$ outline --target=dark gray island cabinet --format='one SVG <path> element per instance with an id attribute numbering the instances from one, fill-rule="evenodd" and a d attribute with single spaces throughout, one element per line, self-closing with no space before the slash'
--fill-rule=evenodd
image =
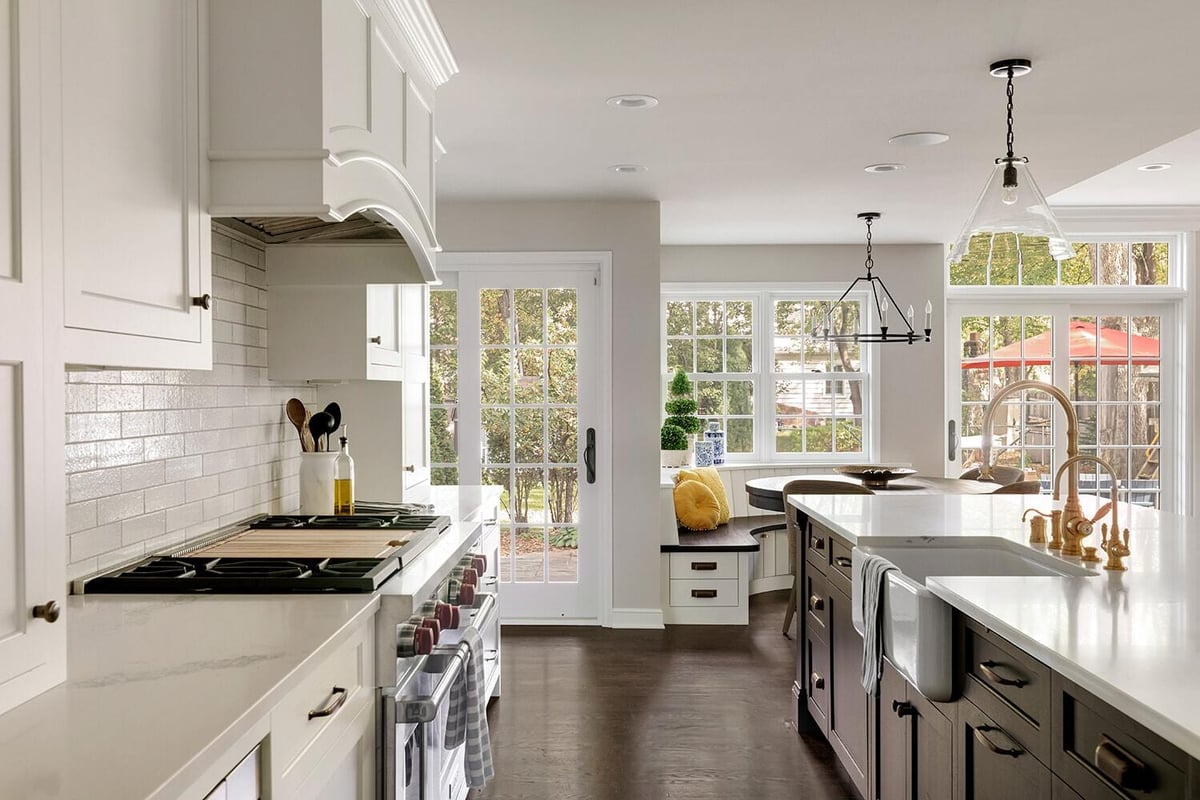
<path id="1" fill-rule="evenodd" d="M 942 703 L 926 699 L 886 661 L 878 693 L 873 698 L 860 686 L 862 640 L 851 624 L 851 545 L 845 538 L 800 515 L 803 550 L 799 577 L 805 613 L 799 616 L 797 673 L 793 693 L 797 699 L 797 728 L 819 731 L 825 736 L 862 797 L 883 800 L 1200 800 L 1200 762 L 972 619 L 956 613 L 954 652 L 957 663 L 955 701 Z"/>

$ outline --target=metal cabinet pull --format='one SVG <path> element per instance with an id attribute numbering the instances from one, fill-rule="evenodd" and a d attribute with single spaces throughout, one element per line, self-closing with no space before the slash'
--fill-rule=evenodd
<path id="1" fill-rule="evenodd" d="M 347 689 L 335 686 L 332 690 L 332 699 L 330 703 L 324 707 L 308 711 L 307 717 L 309 720 L 331 716 L 339 710 L 344 704 L 348 696 Z"/>
<path id="2" fill-rule="evenodd" d="M 825 543 L 823 538 L 814 536 L 810 540 L 810 546 L 815 550 L 823 550 Z"/>
<path id="3" fill-rule="evenodd" d="M 910 703 L 902 701 L 893 700 L 891 704 L 892 711 L 899 717 L 914 716 L 915 714 L 915 707 Z"/>
<path id="4" fill-rule="evenodd" d="M 212 298 L 211 294 L 206 293 L 200 296 L 195 296 L 191 298 L 191 305 L 205 310 L 211 310 L 212 304 Z"/>
<path id="5" fill-rule="evenodd" d="M 817 673 L 813 672 L 810 677 L 810 681 L 814 689 L 823 689 L 825 684 L 824 678 Z"/>
<path id="6" fill-rule="evenodd" d="M 1007 686 L 1012 686 L 1018 688 L 1028 685 L 1028 681 L 1020 677 L 1012 678 L 1006 678 L 995 671 L 995 667 L 1000 666 L 997 662 L 989 660 L 979 663 L 979 670 L 986 679 L 997 684 Z"/>
<path id="7" fill-rule="evenodd" d="M 1005 736 L 1010 742 L 1015 740 L 1005 731 L 997 726 L 981 725 L 974 729 L 974 736 L 976 740 L 985 746 L 993 753 L 1016 758 L 1024 754 L 1024 750 L 1018 747 L 1007 748 L 1001 747 L 993 742 L 985 733 L 989 731 L 995 731 Z"/>
<path id="8" fill-rule="evenodd" d="M 373 336 L 368 338 L 369 343 L 377 345 L 381 345 L 382 341 L 382 336 Z"/>
<path id="9" fill-rule="evenodd" d="M 46 603 L 39 605 L 33 607 L 32 614 L 34 618 L 41 619 L 49 623 L 55 623 L 60 617 L 61 609 L 56 601 L 51 600 Z"/>
<path id="10" fill-rule="evenodd" d="M 691 596 L 694 598 L 702 598 L 711 599 L 717 597 L 718 593 L 716 589 L 691 589 Z"/>
<path id="11" fill-rule="evenodd" d="M 1146 764 L 1107 737 L 1102 735 L 1101 742 L 1096 748 L 1094 754 L 1094 765 L 1100 773 L 1121 788 L 1144 791 L 1148 791 L 1153 788 L 1152 775 Z"/>
<path id="12" fill-rule="evenodd" d="M 809 600 L 809 608 L 813 611 L 822 611 L 824 608 L 824 599 L 816 595 L 812 595 Z"/>
<path id="13" fill-rule="evenodd" d="M 717 562 L 691 562 L 690 568 L 694 571 L 715 571 L 718 567 Z"/>
<path id="14" fill-rule="evenodd" d="M 845 568 L 852 566 L 852 560 L 849 558 L 840 556 L 834 558 L 834 562 L 837 566 Z"/>

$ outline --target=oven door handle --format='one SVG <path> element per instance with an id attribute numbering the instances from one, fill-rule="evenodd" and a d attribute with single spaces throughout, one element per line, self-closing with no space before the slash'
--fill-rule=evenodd
<path id="1" fill-rule="evenodd" d="M 440 707 L 464 670 L 470 654 L 470 645 L 462 641 L 454 648 L 435 648 L 433 655 L 448 655 L 450 660 L 433 690 L 428 696 L 402 698 L 396 698 L 396 718 L 399 723 L 426 723 L 434 720 Z"/>
<path id="2" fill-rule="evenodd" d="M 481 632 L 490 624 L 497 608 L 496 593 L 482 593 L 476 594 L 476 604 L 469 624 Z"/>

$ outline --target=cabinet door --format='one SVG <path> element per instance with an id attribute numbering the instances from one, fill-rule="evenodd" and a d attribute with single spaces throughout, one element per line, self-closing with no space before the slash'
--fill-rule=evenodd
<path id="1" fill-rule="evenodd" d="M 368 360 L 370 364 L 380 366 L 403 367 L 403 359 L 401 320 L 401 285 L 371 284 L 367 286 L 367 314 Z"/>
<path id="2" fill-rule="evenodd" d="M 877 798 L 881 800 L 911 800 L 911 737 L 914 713 L 907 699 L 908 686 L 903 677 L 885 660 L 878 693 L 877 730 L 877 748 L 878 756 L 874 772 Z"/>
<path id="3" fill-rule="evenodd" d="M 409 368 L 413 366 L 416 378 L 420 382 L 428 382 L 429 337 L 428 308 L 429 289 L 426 284 L 405 284 L 400 286 L 401 320 L 401 347 L 405 356 L 406 380 L 411 380 L 408 375 Z"/>
<path id="4" fill-rule="evenodd" d="M 65 621 L 51 611 L 36 619 L 34 606 L 65 605 L 63 425 L 63 388 L 56 299 L 45 295 L 46 274 L 42 265 L 40 200 L 41 172 L 38 114 L 18 112 L 22 108 L 37 112 L 39 19 L 45 10 L 40 2 L 0 1 L 0 236 L 0 712 L 7 711 L 65 678 Z M 18 96 L 31 98 L 29 103 L 17 103 Z"/>
<path id="5" fill-rule="evenodd" d="M 430 480 L 429 409 L 428 384 L 407 380 L 407 376 L 401 387 L 402 400 L 403 458 L 403 486 L 406 491 Z"/>
<path id="6" fill-rule="evenodd" d="M 129 366 L 211 367 L 210 312 L 192 300 L 211 293 L 211 234 L 201 183 L 207 171 L 201 101 L 206 47 L 201 46 L 201 2 L 197 0 L 164 0 L 160 2 L 59 0 L 60 17 L 62 168 L 61 223 L 67 362 Z"/>
<path id="7" fill-rule="evenodd" d="M 853 626 L 849 596 L 839 590 L 830 591 L 830 662 L 831 684 L 829 718 L 829 741 L 861 794 L 866 797 L 868 791 L 867 783 L 869 744 L 868 737 L 871 699 L 861 684 L 862 639 Z"/>
<path id="8" fill-rule="evenodd" d="M 952 796 L 953 740 L 953 723 L 911 685 L 907 685 L 907 698 L 913 712 L 908 761 L 910 796 L 911 800 L 941 800 Z"/>
<path id="9" fill-rule="evenodd" d="M 957 724 L 954 744 L 955 752 L 957 800 L 1049 800 L 1051 796 L 1051 771 L 1032 756 L 1027 745 L 1010 732 L 1002 728 L 966 699 L 957 704 Z"/>

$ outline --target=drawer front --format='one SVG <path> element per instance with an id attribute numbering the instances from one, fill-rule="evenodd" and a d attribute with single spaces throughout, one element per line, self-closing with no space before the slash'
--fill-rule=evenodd
<path id="1" fill-rule="evenodd" d="M 670 584 L 670 605 L 677 607 L 688 607 L 709 606 L 730 607 L 739 605 L 739 581 L 735 579 L 671 579 Z"/>
<path id="2" fill-rule="evenodd" d="M 831 535 L 824 529 L 817 525 L 809 523 L 808 532 L 806 537 L 805 556 L 808 563 L 814 568 L 823 574 L 827 571 L 830 560 L 830 545 Z"/>
<path id="3" fill-rule="evenodd" d="M 810 715 L 817 726 L 827 738 L 829 734 L 829 722 L 830 664 L 828 643 L 810 635 L 805 639 L 806 657 L 805 661 L 808 667 L 808 674 L 805 678 L 805 689 L 807 696 L 807 704 Z"/>
<path id="4" fill-rule="evenodd" d="M 957 784 L 955 797 L 972 800 L 1050 800 L 1052 791 L 1052 775 L 1050 769 L 1033 756 L 1028 739 L 997 722 L 967 700 L 957 704 L 958 716 L 954 746 Z"/>
<path id="5" fill-rule="evenodd" d="M 374 654 L 371 649 L 373 638 L 373 626 L 368 624 L 326 656 L 287 694 L 271 712 L 271 763 L 276 774 L 286 774 L 315 739 L 350 708 L 358 706 L 364 695 L 373 695 L 373 674 Z"/>
<path id="6" fill-rule="evenodd" d="M 1083 800 L 1079 794 L 1069 787 L 1058 777 L 1054 775 L 1053 779 L 1052 796 L 1052 800 Z"/>
<path id="7" fill-rule="evenodd" d="M 1185 753 L 1064 679 L 1055 676 L 1056 741 L 1052 758 L 1052 769 L 1084 800 L 1116 800 L 1120 798 L 1185 798 L 1188 791 L 1187 780 L 1188 760 Z"/>
<path id="8" fill-rule="evenodd" d="M 852 592 L 852 565 L 851 556 L 852 548 L 845 542 L 839 538 L 831 537 L 830 558 L 831 558 L 830 567 L 827 573 L 831 586 L 844 592 L 849 596 Z"/>
<path id="9" fill-rule="evenodd" d="M 1048 668 L 999 637 L 968 620 L 963 633 L 964 680 L 963 695 L 1005 727 L 1023 738 L 1037 758 L 1044 763 L 1050 763 L 1051 693 L 1051 673 Z"/>
<path id="10" fill-rule="evenodd" d="M 805 604 L 809 632 L 827 642 L 828 641 L 829 607 L 830 600 L 828 582 L 824 575 L 814 570 L 807 570 L 805 578 L 806 590 L 800 601 Z"/>
<path id="11" fill-rule="evenodd" d="M 697 553 L 693 552 L 670 553 L 670 578 L 722 579 L 738 577 L 738 552 Z"/>

